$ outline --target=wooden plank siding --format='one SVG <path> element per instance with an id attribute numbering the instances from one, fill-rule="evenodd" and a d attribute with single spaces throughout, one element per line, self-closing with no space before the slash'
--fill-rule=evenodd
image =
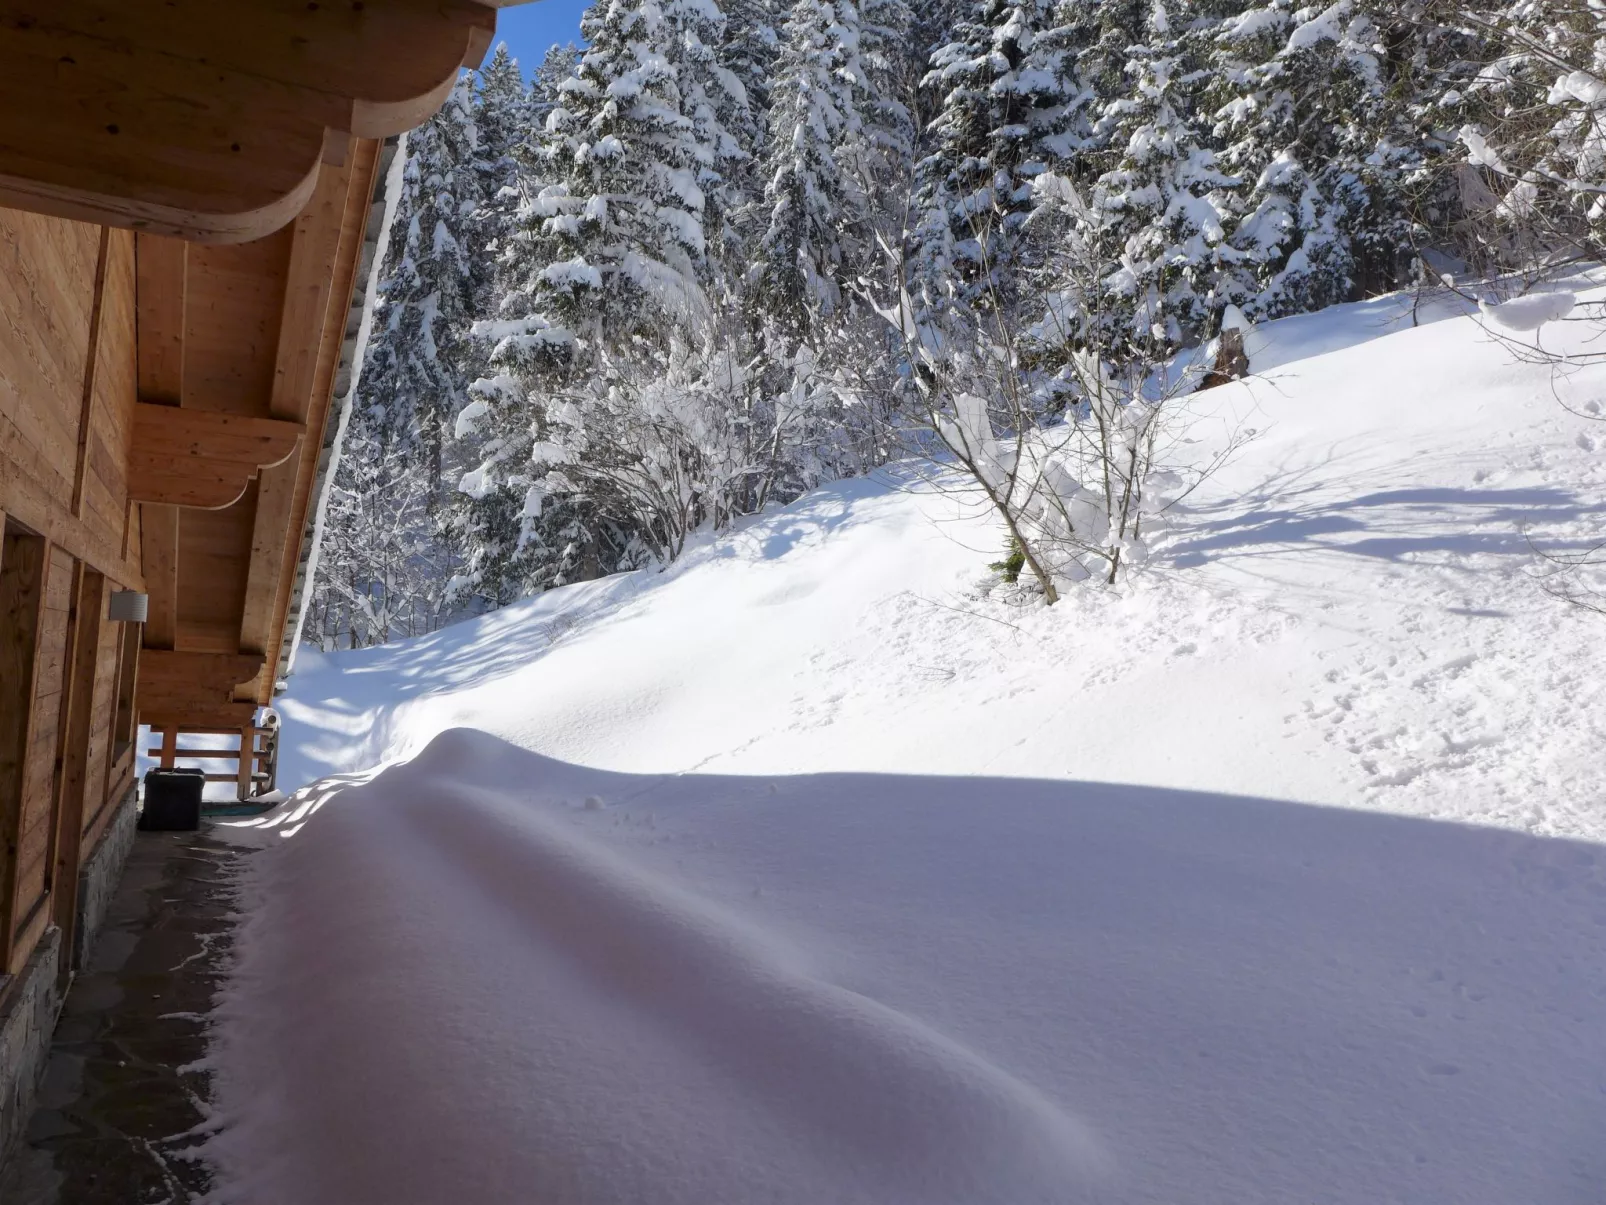
<path id="1" fill-rule="evenodd" d="M 193 246 L 189 248 L 185 326 L 183 405 L 198 410 L 269 417 L 268 403 L 273 391 L 276 353 L 294 228 L 288 227 L 258 242 L 229 246 Z"/>
<path id="2" fill-rule="evenodd" d="M 103 765 L 111 728 L 110 706 L 116 655 L 115 635 L 109 648 L 105 631 L 115 625 L 103 622 L 107 591 L 104 576 L 87 568 L 78 574 L 72 609 L 68 671 L 63 691 L 58 759 L 58 787 L 54 810 L 47 890 L 52 898 L 51 918 L 62 931 L 65 949 L 73 948 L 76 914 L 78 868 L 80 864 L 84 814 L 92 805 L 89 796 L 106 788 Z"/>
<path id="3" fill-rule="evenodd" d="M 0 973 L 12 972 L 11 939 L 16 920 L 14 911 L 19 833 L 26 797 L 26 781 L 34 713 L 36 655 L 49 547 L 42 538 L 8 521 L 0 551 L 0 844 L 0 955 Z"/>
<path id="4" fill-rule="evenodd" d="M 81 223 L 0 209 L 0 509 L 39 535 L 133 588 L 142 587 L 137 544 L 129 555 L 124 538 L 128 523 L 126 461 L 134 392 L 127 365 L 135 339 L 125 317 L 132 305 L 131 234 L 108 231 L 105 272 L 99 270 L 102 229 Z M 98 280 L 102 315 L 96 358 L 89 356 Z M 76 498 L 80 459 L 84 467 L 82 498 Z"/>
<path id="5" fill-rule="evenodd" d="M 12 974 L 25 962 L 50 923 L 61 924 L 74 901 L 55 890 L 69 879 L 74 888 L 89 817 L 109 816 L 109 793 L 125 794 L 132 777 L 132 757 L 113 776 L 110 755 L 116 702 L 120 625 L 105 622 L 106 595 L 113 586 L 143 589 L 138 519 L 128 499 L 128 465 L 135 401 L 134 236 L 131 232 L 0 209 L 0 510 L 8 514 L 0 623 L 0 828 L 4 863 L 0 886 L 0 969 Z"/>
<path id="6" fill-rule="evenodd" d="M 132 232 L 109 230 L 100 318 L 97 331 L 95 368 L 80 516 L 98 530 L 115 533 L 120 552 L 128 511 L 127 451 L 132 437 L 135 391 L 134 270 Z"/>
<path id="7" fill-rule="evenodd" d="M 0 386 L 7 404 L 0 408 L 0 452 L 11 471 L 31 477 L 50 498 L 71 498 L 76 455 L 79 412 L 84 381 L 100 234 L 97 227 L 58 222 L 26 214 L 4 214 L 0 216 L 0 342 Z"/>
<path id="8" fill-rule="evenodd" d="M 59 786 L 61 730 L 72 600 L 76 582 L 76 562 L 60 548 L 49 549 L 37 635 L 35 685 L 32 700 L 33 718 L 23 770 L 12 914 L 15 919 L 12 941 L 19 944 L 25 928 L 35 919 L 49 889 L 48 864 L 54 827 L 54 806 Z M 25 950 L 14 947 L 14 957 L 24 960 L 31 951 L 31 942 Z"/>

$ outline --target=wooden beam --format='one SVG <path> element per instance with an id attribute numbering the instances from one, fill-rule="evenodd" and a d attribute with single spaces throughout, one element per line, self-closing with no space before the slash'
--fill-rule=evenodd
<path id="1" fill-rule="evenodd" d="M 287 563 L 291 549 L 299 545 L 300 530 L 292 530 L 300 465 L 290 462 L 263 471 L 258 491 L 241 625 L 240 644 L 241 649 L 270 654 L 277 642 L 271 629 L 280 581 L 288 569 Z"/>
<path id="2" fill-rule="evenodd" d="M 72 613 L 68 670 L 63 695 L 63 720 L 60 739 L 61 758 L 52 842 L 50 889 L 54 923 L 63 931 L 61 973 L 64 980 L 71 974 L 76 920 L 77 888 L 85 810 L 103 801 L 90 801 L 89 756 L 94 717 L 95 690 L 102 626 L 106 603 L 106 580 L 101 574 L 80 566 Z"/>
<path id="3" fill-rule="evenodd" d="M 253 757 L 254 749 L 255 729 L 253 725 L 243 725 L 240 731 L 236 781 L 238 798 L 243 801 L 249 798 L 252 792 L 252 780 L 255 767 Z"/>
<path id="4" fill-rule="evenodd" d="M 236 760 L 240 754 L 237 749 L 179 748 L 175 750 L 176 758 L 204 760 Z M 267 761 L 267 754 L 254 751 L 251 755 L 253 761 L 258 763 Z M 256 727 L 247 726 L 254 734 Z M 236 730 L 230 729 L 231 734 Z"/>
<path id="5" fill-rule="evenodd" d="M 294 453 L 306 428 L 301 423 L 204 411 L 144 402 L 136 403 L 130 454 L 129 495 L 137 501 L 217 510 L 237 502 L 260 469 L 281 463 Z"/>
<path id="6" fill-rule="evenodd" d="M 149 724 L 153 729 L 172 730 L 175 734 L 213 732 L 231 734 L 238 731 L 241 726 L 252 723 L 258 708 L 256 703 L 248 701 L 235 701 L 222 705 L 208 705 L 205 709 L 147 710 L 142 700 L 140 719 L 142 724 Z"/>
<path id="7" fill-rule="evenodd" d="M 279 228 L 300 212 L 313 190 L 328 128 L 376 139 L 414 127 L 439 108 L 462 66 L 477 66 L 494 35 L 495 9 L 477 0 L 372 0 L 322 4 L 296 0 L 170 0 L 147 4 L 125 0 L 0 0 L 0 204 L 206 241 L 249 241 Z"/>
<path id="8" fill-rule="evenodd" d="M 231 506 L 243 497 L 251 481 L 252 471 L 246 467 L 218 469 L 168 464 L 155 457 L 131 462 L 130 494 L 138 500 L 194 509 L 219 510 Z"/>
<path id="9" fill-rule="evenodd" d="M 312 393 L 326 327 L 330 299 L 335 290 L 334 272 L 345 229 L 346 206 L 353 177 L 355 140 L 347 137 L 339 165 L 326 165 L 321 171 L 317 189 L 305 210 L 296 218 L 287 269 L 269 413 L 274 418 L 305 423 L 312 403 Z"/>
<path id="10" fill-rule="evenodd" d="M 99 346 L 99 334 L 104 296 L 107 259 L 110 240 L 110 229 L 102 226 L 94 280 L 77 438 L 77 446 L 71 509 L 74 518 L 83 519 L 85 473 L 90 442 Z"/>
<path id="11" fill-rule="evenodd" d="M 27 757 L 34 721 L 38 638 L 49 560 L 47 542 L 40 537 L 10 530 L 0 542 L 0 973 L 11 973 L 15 916 L 20 828 L 23 813 Z"/>
<path id="12" fill-rule="evenodd" d="M 231 654 L 186 652 L 145 648 L 140 659 L 138 682 L 138 704 L 142 718 L 184 715 L 220 717 L 209 722 L 224 723 L 238 713 L 229 708 L 235 687 L 251 680 L 260 670 L 263 660 L 260 654 Z M 251 722 L 248 714 L 244 720 L 235 721 L 236 725 Z"/>
<path id="13" fill-rule="evenodd" d="M 135 457 L 163 457 L 189 464 L 214 462 L 220 465 L 236 465 L 254 469 L 279 464 L 292 455 L 306 427 L 299 422 L 204 411 L 141 402 L 135 404 L 133 450 Z"/>
<path id="14" fill-rule="evenodd" d="M 372 145 L 347 137 L 338 165 L 325 165 L 313 200 L 297 219 L 293 231 L 279 331 L 270 414 L 279 419 L 305 423 L 316 409 L 317 427 L 321 431 L 328 404 L 327 389 L 320 370 L 345 334 L 344 310 L 349 304 L 350 288 L 335 278 L 343 264 L 341 252 L 354 231 L 359 245 L 375 158 Z M 289 570 L 300 532 L 293 530 L 298 491 L 304 488 L 307 454 L 263 471 L 259 480 L 239 648 L 268 654 L 271 664 L 278 641 L 273 624 L 282 579 Z M 361 211 L 351 217 L 352 191 L 361 191 Z M 303 451 L 312 456 L 315 470 L 317 448 L 310 446 Z M 363 170 L 357 171 L 360 150 Z"/>
<path id="15" fill-rule="evenodd" d="M 178 590 L 178 542 L 179 510 L 174 506 L 144 503 L 141 507 L 141 543 L 146 589 L 149 595 L 148 616 L 143 635 L 145 648 L 172 649 L 176 645 Z"/>
<path id="16" fill-rule="evenodd" d="M 380 145 L 370 140 L 359 140 L 350 152 L 355 164 L 346 193 L 339 248 L 331 258 L 336 267 L 323 324 L 323 337 L 311 389 L 311 408 L 307 416 L 309 431 L 324 431 L 332 408 L 334 386 L 372 207 L 371 202 L 380 167 Z M 248 593 L 246 606 L 253 621 L 267 626 L 249 629 L 242 625 L 242 648 L 253 648 L 261 640 L 267 659 L 254 697 L 265 706 L 272 700 L 301 550 L 301 539 L 306 529 L 322 449 L 319 441 L 307 440 L 299 455 L 300 463 L 291 511 L 284 523 L 285 534 L 276 567 L 266 559 L 261 567 L 274 569 L 273 587 L 266 593 Z M 272 596 L 272 611 L 265 621 L 256 609 L 263 597 Z M 265 470 L 259 488 L 259 504 L 273 482 Z M 253 547 L 253 573 L 260 572 Z M 268 581 L 266 572 L 257 580 Z"/>
<path id="17" fill-rule="evenodd" d="M 143 401 L 178 406 L 183 402 L 184 364 L 184 342 L 186 325 L 188 247 L 182 240 L 141 233 L 136 239 L 137 394 Z"/>

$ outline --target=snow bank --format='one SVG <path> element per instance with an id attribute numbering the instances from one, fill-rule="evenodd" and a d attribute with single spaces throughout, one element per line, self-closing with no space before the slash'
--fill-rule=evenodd
<path id="1" fill-rule="evenodd" d="M 1085 1198 L 1099 1159 L 1081 1124 L 1031 1085 L 911 1015 L 822 977 L 807 956 L 609 849 L 507 787 L 544 778 L 544 763 L 475 732 L 442 735 L 411 765 L 356 789 L 318 820 L 317 837 L 290 845 L 257 886 L 279 907 L 246 931 L 225 1062 L 237 1101 L 250 1101 L 213 1152 L 240 1171 L 229 1190 L 260 1205 L 453 1200 L 599 1202 L 892 1202 L 1061 1201 Z M 384 836 L 368 849 L 375 820 Z"/>
<path id="2" fill-rule="evenodd" d="M 1555 1200 L 1605 1181 L 1602 999 L 1606 989 L 1606 898 L 1599 847 L 1343 810 L 1123 786 L 992 778 L 843 775 L 793 778 L 617 775 L 552 762 L 475 732 L 451 731 L 415 759 L 345 793 L 260 864 L 219 1050 L 224 1200 L 270 1205 L 561 1202 L 565 1205 L 987 1205 L 1189 1201 L 1193 1205 Z"/>

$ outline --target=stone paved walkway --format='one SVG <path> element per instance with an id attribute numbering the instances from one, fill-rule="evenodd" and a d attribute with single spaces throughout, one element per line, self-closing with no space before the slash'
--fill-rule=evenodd
<path id="1" fill-rule="evenodd" d="M 207 1074 L 185 1068 L 205 1057 L 205 1024 L 233 937 L 232 877 L 245 853 L 202 834 L 139 833 L 105 926 L 94 944 L 89 963 L 69 993 L 54 1041 L 41 1095 L 25 1141 L 0 1175 L 0 1201 L 8 1205 L 178 1205 L 197 1201 L 209 1186 L 205 1166 L 193 1157 L 209 1087 Z"/>

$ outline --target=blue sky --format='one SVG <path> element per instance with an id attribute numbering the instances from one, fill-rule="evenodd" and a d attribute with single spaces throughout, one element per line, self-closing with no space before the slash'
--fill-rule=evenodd
<path id="1" fill-rule="evenodd" d="M 579 23 L 581 14 L 588 5 L 588 0 L 536 0 L 536 2 L 501 9 L 498 14 L 497 41 L 506 41 L 527 78 L 551 45 L 571 41 L 579 42 Z"/>

